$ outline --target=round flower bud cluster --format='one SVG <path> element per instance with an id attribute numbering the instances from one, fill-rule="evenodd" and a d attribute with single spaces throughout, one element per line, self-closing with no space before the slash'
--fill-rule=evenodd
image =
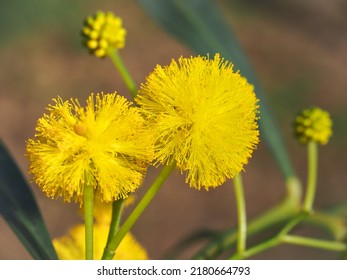
<path id="1" fill-rule="evenodd" d="M 124 47 L 125 43 L 126 30 L 122 26 L 122 19 L 116 16 L 111 12 L 106 12 L 99 11 L 93 16 L 89 16 L 86 20 L 84 26 L 82 30 L 82 34 L 84 38 L 84 45 L 96 56 L 101 58 L 106 56 L 108 48 L 112 48 L 119 49 Z"/>
<path id="2" fill-rule="evenodd" d="M 329 139 L 332 134 L 332 121 L 328 112 L 316 107 L 312 108 L 306 109 L 301 112 L 295 119 L 294 124 L 294 130 L 296 138 L 298 139 L 300 143 L 305 144 L 311 141 L 314 141 L 323 145 L 328 143 Z"/>

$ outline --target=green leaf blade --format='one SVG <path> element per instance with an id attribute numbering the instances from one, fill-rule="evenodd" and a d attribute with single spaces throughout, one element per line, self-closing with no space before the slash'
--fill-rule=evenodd
<path id="1" fill-rule="evenodd" d="M 51 238 L 44 222 L 41 214 L 30 188 L 16 164 L 7 150 L 0 138 L 0 213 L 25 247 L 34 259 L 58 259 L 52 243 Z"/>

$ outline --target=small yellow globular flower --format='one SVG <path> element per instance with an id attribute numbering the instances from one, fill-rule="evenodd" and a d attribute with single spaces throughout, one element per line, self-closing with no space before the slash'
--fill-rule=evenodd
<path id="1" fill-rule="evenodd" d="M 323 145 L 327 144 L 332 134 L 332 121 L 328 112 L 319 108 L 315 107 L 314 108 L 306 109 L 301 112 L 295 119 L 294 124 L 294 131 L 295 135 L 299 142 L 303 144 L 307 144 L 308 142 L 313 141 L 319 143 Z"/>
<path id="2" fill-rule="evenodd" d="M 102 223 L 106 224 L 110 224 L 111 223 L 112 215 L 112 207 L 113 203 L 108 203 L 102 202 L 99 200 L 95 200 L 94 203 L 94 208 L 93 213 L 95 221 L 95 222 L 100 224 Z M 133 195 L 129 195 L 124 201 L 124 207 L 126 208 L 133 204 L 135 199 Z"/>
<path id="3" fill-rule="evenodd" d="M 60 260 L 83 260 L 85 257 L 85 226 L 81 224 L 72 228 L 67 235 L 59 238 L 53 239 L 53 244 Z M 148 255 L 146 251 L 131 233 L 127 233 L 118 248 L 114 258 L 116 260 L 148 260 Z M 108 236 L 109 224 L 99 223 L 95 223 L 94 228 L 94 255 L 93 259 L 101 259 Z"/>
<path id="4" fill-rule="evenodd" d="M 158 65 L 142 85 L 136 99 L 146 119 L 152 124 L 155 137 L 155 153 L 156 163 L 170 164 L 174 163 L 183 171 L 187 171 L 186 181 L 192 187 L 199 189 L 219 186 L 228 178 L 232 178 L 243 169 L 259 141 L 259 133 L 257 121 L 258 101 L 254 93 L 253 87 L 238 72 L 234 72 L 232 63 L 222 60 L 218 54 L 212 59 L 202 56 L 186 58 L 181 57 L 178 61 L 172 60 L 170 65 L 163 67 Z"/>
<path id="5" fill-rule="evenodd" d="M 108 48 L 120 49 L 124 47 L 125 43 L 126 30 L 122 26 L 122 19 L 116 16 L 111 12 L 105 12 L 99 11 L 93 16 L 89 16 L 86 20 L 82 32 L 84 44 L 94 55 L 101 58 L 106 56 Z"/>
<path id="6" fill-rule="evenodd" d="M 91 94 L 84 109 L 77 100 L 64 101 L 60 98 L 54 99 L 55 104 L 48 107 L 49 114 L 45 114 L 37 123 L 35 138 L 27 140 L 27 155 L 30 162 L 30 170 L 36 183 L 46 195 L 53 198 L 62 197 L 68 202 L 73 200 L 82 204 L 85 185 L 93 186 L 96 198 L 105 202 L 109 202 L 126 197 L 140 186 L 148 164 L 152 159 L 152 137 L 148 130 L 145 122 L 138 109 L 123 97 L 114 93 L 110 94 Z"/>
<path id="7" fill-rule="evenodd" d="M 85 258 L 85 228 L 84 223 L 73 227 L 68 234 L 58 238 L 53 239 L 53 244 L 60 260 L 81 260 Z M 102 257 L 108 236 L 108 232 L 110 227 L 112 215 L 112 203 L 103 203 L 98 200 L 96 200 L 93 216 L 94 215 L 95 220 L 94 227 L 94 255 L 93 259 L 99 259 Z M 117 249 L 114 259 L 117 260 L 144 260 L 148 259 L 148 255 L 146 251 L 131 233 L 127 233 Z M 126 204 L 131 203 L 132 198 L 130 197 L 130 201 L 124 203 Z"/>

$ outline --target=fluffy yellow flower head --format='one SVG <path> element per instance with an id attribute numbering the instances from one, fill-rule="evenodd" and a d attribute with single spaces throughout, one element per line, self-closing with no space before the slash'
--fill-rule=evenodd
<path id="1" fill-rule="evenodd" d="M 53 244 L 60 260 L 83 260 L 85 257 L 85 226 L 82 224 L 74 227 L 70 230 L 68 235 L 57 238 L 53 240 Z M 138 242 L 130 232 L 124 238 L 117 249 L 114 259 L 119 260 L 145 260 L 149 258 L 146 251 Z M 101 259 L 108 235 L 109 224 L 97 223 L 94 226 L 94 259 Z"/>
<path id="2" fill-rule="evenodd" d="M 30 170 L 37 184 L 48 197 L 62 197 L 69 202 L 73 200 L 82 203 L 83 199 L 84 186 L 88 184 L 94 187 L 96 196 L 102 201 L 108 202 L 125 197 L 138 188 L 141 183 L 148 163 L 152 158 L 151 148 L 152 144 L 151 136 L 148 132 L 138 108 L 134 107 L 123 97 L 115 93 L 91 95 L 87 100 L 86 108 L 82 108 L 77 100 L 64 101 L 60 98 L 54 99 L 55 104 L 48 107 L 49 114 L 45 114 L 38 120 L 35 137 L 27 141 L 27 153 L 30 163 Z"/>
<path id="3" fill-rule="evenodd" d="M 53 239 L 53 244 L 60 260 L 81 260 L 85 258 L 85 227 L 83 223 L 72 228 L 67 235 Z M 94 247 L 93 249 L 94 255 L 93 259 L 101 259 L 107 241 L 109 228 L 111 223 L 112 213 L 112 203 L 103 203 L 98 200 L 95 202 L 94 215 L 95 220 L 94 227 Z M 146 250 L 141 246 L 131 233 L 127 233 L 117 249 L 114 259 L 119 260 L 146 260 L 148 257 Z M 132 202 L 126 202 L 127 204 Z"/>
<path id="4" fill-rule="evenodd" d="M 156 139 L 155 144 L 155 156 L 158 163 L 169 163 L 174 162 L 183 171 L 187 171 L 186 181 L 193 187 L 198 189 L 218 186 L 242 170 L 244 166 L 248 161 L 259 140 L 259 134 L 257 122 L 257 99 L 253 91 L 253 87 L 237 72 L 233 72 L 233 64 L 223 60 L 218 54 L 212 59 L 205 57 L 180 58 L 177 63 L 174 59 L 169 66 L 162 67 L 158 65 L 142 85 L 136 100 L 140 106 L 146 119 L 152 123 Z"/>
<path id="5" fill-rule="evenodd" d="M 95 56 L 100 57 L 105 57 L 107 53 L 107 49 L 110 47 L 114 48 L 119 49 L 124 47 L 125 43 L 126 30 L 122 26 L 122 19 L 116 16 L 111 12 L 106 12 L 99 11 L 93 16 L 89 16 L 86 20 L 84 26 L 82 30 L 82 34 L 84 38 L 84 43 L 87 47 Z"/>
<path id="6" fill-rule="evenodd" d="M 332 121 L 328 112 L 316 107 L 312 108 L 306 109 L 301 112 L 295 119 L 294 124 L 295 135 L 299 142 L 303 144 L 307 144 L 308 142 L 313 141 L 317 142 L 323 145 L 327 144 L 332 134 Z"/>

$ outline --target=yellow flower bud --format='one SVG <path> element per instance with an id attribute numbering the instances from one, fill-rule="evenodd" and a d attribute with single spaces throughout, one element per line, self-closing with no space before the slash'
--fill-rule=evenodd
<path id="1" fill-rule="evenodd" d="M 328 112 L 316 107 L 312 108 L 306 109 L 301 112 L 295 119 L 294 124 L 294 132 L 296 137 L 300 143 L 305 144 L 311 141 L 314 141 L 323 145 L 328 143 L 329 139 L 332 134 L 332 121 Z"/>
<path id="2" fill-rule="evenodd" d="M 85 21 L 84 27 L 82 29 L 83 42 L 85 46 L 89 49 L 91 53 L 98 57 L 105 57 L 107 54 L 108 47 L 109 48 L 119 49 L 124 47 L 125 43 L 126 30 L 122 26 L 122 20 L 111 12 L 106 12 L 99 11 L 93 16 L 89 16 Z"/>
<path id="3" fill-rule="evenodd" d="M 87 46 L 91 49 L 96 49 L 98 46 L 98 42 L 95 40 L 90 40 L 87 42 Z"/>
<path id="4" fill-rule="evenodd" d="M 75 125 L 74 126 L 74 131 L 77 135 L 85 137 L 87 136 L 87 129 L 86 125 L 82 122 L 81 121 L 77 121 Z"/>

